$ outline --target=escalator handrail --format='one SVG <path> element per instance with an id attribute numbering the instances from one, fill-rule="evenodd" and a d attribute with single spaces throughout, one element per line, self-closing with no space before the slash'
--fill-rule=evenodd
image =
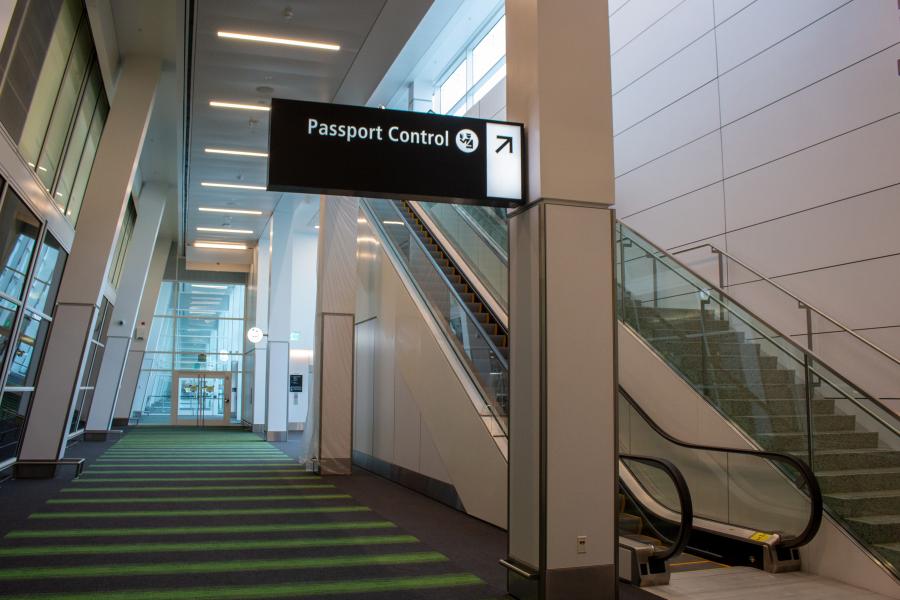
<path id="1" fill-rule="evenodd" d="M 690 491 L 682 472 L 669 460 L 641 455 L 624 454 L 620 453 L 618 458 L 643 463 L 658 468 L 664 471 L 674 483 L 679 501 L 679 512 L 681 516 L 678 535 L 675 540 L 662 552 L 653 556 L 658 559 L 666 560 L 681 553 L 688 543 L 693 528 L 693 509 Z"/>
<path id="2" fill-rule="evenodd" d="M 821 489 L 814 473 L 807 464 L 795 457 L 787 454 L 762 450 L 718 447 L 687 442 L 674 437 L 661 428 L 637 403 L 625 390 L 620 387 L 619 391 L 632 407 L 650 426 L 655 432 L 668 441 L 678 446 L 690 449 L 711 452 L 719 452 L 752 456 L 778 462 L 788 463 L 799 472 L 803 480 L 803 487 L 794 482 L 800 490 L 806 489 L 810 499 L 810 514 L 806 525 L 802 532 L 794 537 L 780 536 L 779 545 L 785 549 L 800 547 L 810 542 L 818 532 L 823 518 L 823 501 Z"/>
<path id="3" fill-rule="evenodd" d="M 399 218 L 401 218 L 410 232 L 410 236 L 415 242 L 432 266 L 461 307 L 465 307 L 468 313 L 468 308 L 465 302 L 419 237 L 414 233 L 410 223 L 403 211 L 399 210 L 394 203 L 389 201 L 388 203 L 394 210 Z M 472 322 L 504 369 L 509 370 L 509 365 L 507 360 L 479 321 L 468 314 L 470 321 Z M 376 227 L 380 230 L 382 229 L 380 223 L 375 223 Z M 387 233 L 382 230 L 382 234 L 388 239 Z"/>

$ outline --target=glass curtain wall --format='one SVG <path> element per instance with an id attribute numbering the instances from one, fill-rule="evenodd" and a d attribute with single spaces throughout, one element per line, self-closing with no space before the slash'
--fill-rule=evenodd
<path id="1" fill-rule="evenodd" d="M 0 55 L 0 122 L 18 144 L 20 153 L 70 222 L 76 223 L 102 131 L 109 111 L 109 106 L 99 67 L 86 11 L 82 0 L 43 0 L 17 3 Z"/>
<path id="2" fill-rule="evenodd" d="M 0 202 L 0 381 L 4 382 L 0 401 L 0 464 L 15 457 L 26 419 L 48 333 L 52 323 L 57 293 L 67 255 L 60 245 L 46 230 L 17 194 L 0 180 L 0 187 L 4 187 Z"/>
<path id="3" fill-rule="evenodd" d="M 245 329 L 245 286 L 241 284 L 224 284 L 179 280 L 162 282 L 153 318 L 133 404 L 132 415 L 140 424 L 169 424 L 173 422 L 172 392 L 175 373 L 184 371 L 231 372 L 232 393 L 230 422 L 239 422 L 241 418 L 241 401 L 243 370 L 243 337 Z"/>

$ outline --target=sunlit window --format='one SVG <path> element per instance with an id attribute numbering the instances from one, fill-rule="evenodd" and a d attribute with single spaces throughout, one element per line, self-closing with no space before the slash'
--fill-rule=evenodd
<path id="1" fill-rule="evenodd" d="M 447 74 L 439 82 L 433 100 L 433 109 L 443 114 L 462 115 L 482 98 L 506 76 L 506 25 L 505 16 L 501 14 L 493 17 L 485 26 L 482 34 L 459 55 L 447 70 Z"/>

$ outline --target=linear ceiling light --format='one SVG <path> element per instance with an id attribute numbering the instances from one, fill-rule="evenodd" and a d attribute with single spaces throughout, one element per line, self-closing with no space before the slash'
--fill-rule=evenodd
<path id="1" fill-rule="evenodd" d="M 206 153 L 241 156 L 260 157 L 267 158 L 269 153 L 255 151 L 233 150 L 229 149 L 211 148 L 208 147 L 204 149 Z"/>
<path id="2" fill-rule="evenodd" d="M 246 244 L 220 242 L 202 241 L 196 241 L 192 245 L 197 248 L 216 249 L 239 250 L 246 250 L 247 248 Z"/>
<path id="3" fill-rule="evenodd" d="M 240 103 L 210 100 L 209 104 L 211 107 L 224 108 L 259 111 L 270 111 L 270 107 L 265 105 Z"/>
<path id="4" fill-rule="evenodd" d="M 196 227 L 196 231 L 217 233 L 236 234 L 252 234 L 254 230 L 238 229 L 223 228 L 205 227 Z"/>
<path id="5" fill-rule="evenodd" d="M 255 210 L 241 209 L 218 208 L 212 207 L 198 207 L 198 211 L 203 212 L 232 214 L 253 215 L 263 215 L 262 211 Z"/>
<path id="6" fill-rule="evenodd" d="M 274 44 L 334 51 L 339 51 L 341 47 L 337 44 L 310 41 L 306 40 L 274 37 L 223 31 L 217 31 L 218 37 L 223 38 Z"/>
<path id="7" fill-rule="evenodd" d="M 201 186 L 206 187 L 226 188 L 233 189 L 255 190 L 266 191 L 266 186 L 253 185 L 237 184 L 214 182 L 201 182 Z"/>
<path id="8" fill-rule="evenodd" d="M 212 289 L 223 289 L 221 290 L 228 289 L 226 285 L 199 284 L 198 284 L 191 284 L 191 287 L 195 288 Z"/>

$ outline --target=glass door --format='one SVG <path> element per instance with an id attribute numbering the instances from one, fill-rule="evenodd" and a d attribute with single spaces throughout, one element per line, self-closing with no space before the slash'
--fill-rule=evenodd
<path id="1" fill-rule="evenodd" d="M 218 372 L 176 372 L 173 378 L 173 390 L 172 397 L 176 400 L 172 404 L 172 424 L 177 425 L 206 426 L 225 425 L 229 424 L 231 416 L 231 374 Z"/>

